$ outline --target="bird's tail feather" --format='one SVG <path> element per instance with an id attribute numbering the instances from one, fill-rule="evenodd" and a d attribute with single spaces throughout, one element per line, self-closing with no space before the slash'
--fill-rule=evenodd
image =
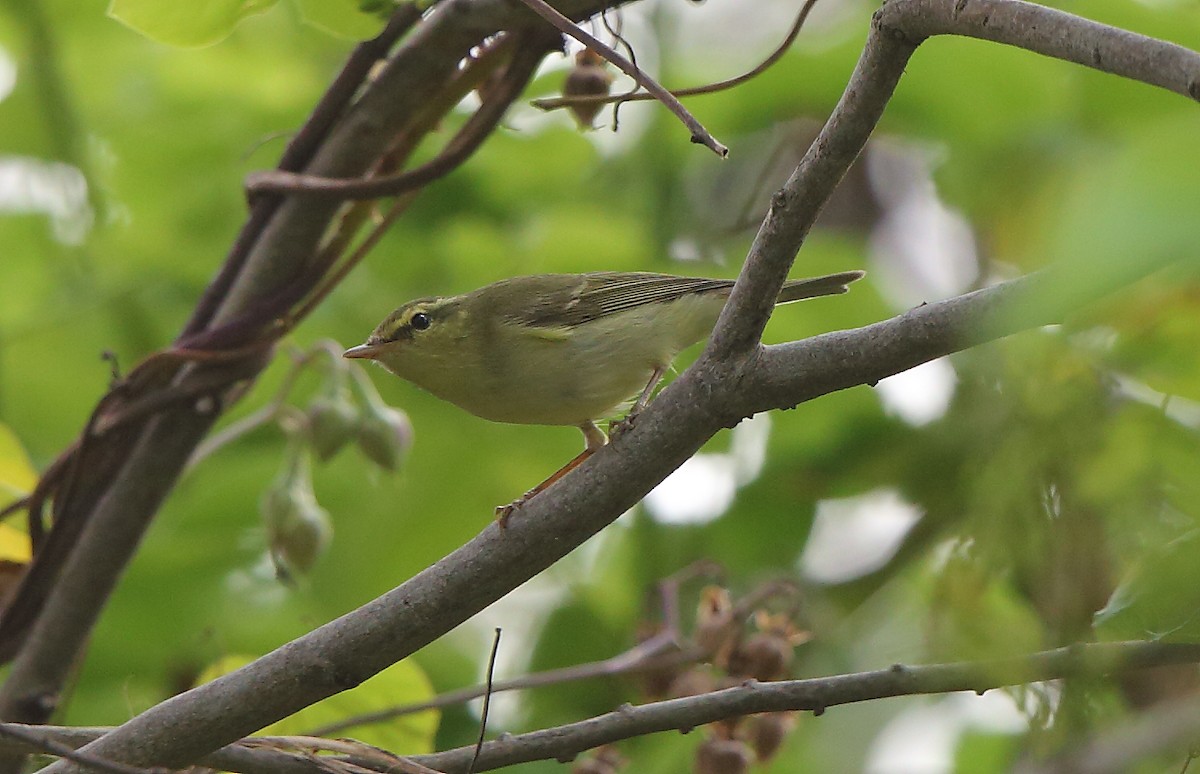
<path id="1" fill-rule="evenodd" d="M 860 279 L 865 276 L 865 272 L 856 270 L 844 272 L 813 278 L 787 281 L 783 286 L 777 300 L 778 305 L 804 299 L 828 295 L 841 294 L 847 292 L 849 284 Z"/>

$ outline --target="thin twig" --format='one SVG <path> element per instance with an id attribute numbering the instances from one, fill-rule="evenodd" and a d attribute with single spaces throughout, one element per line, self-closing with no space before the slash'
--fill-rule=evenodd
<path id="1" fill-rule="evenodd" d="M 265 748 L 281 750 L 294 750 L 309 753 L 325 751 L 352 757 L 376 767 L 381 767 L 386 771 L 401 774 L 443 774 L 407 757 L 352 739 L 329 739 L 304 735 L 287 736 L 265 736 L 242 739 L 240 744 L 249 748 Z M 339 768 L 354 771 L 365 771 L 362 767 L 349 764 L 343 759 L 314 757 L 314 761 L 337 764 Z"/>
<path id="2" fill-rule="evenodd" d="M 490 701 L 493 691 L 493 683 L 494 669 L 501 637 L 501 628 L 497 626 L 488 663 L 486 678 L 486 691 L 483 697 L 480 722 L 480 729 L 473 757 L 468 768 L 468 774 L 474 774 L 476 763 L 485 740 Z"/>
<path id="3" fill-rule="evenodd" d="M 930 695 L 969 691 L 982 694 L 988 690 L 1032 682 L 1075 677 L 1094 677 L 1161 665 L 1192 663 L 1200 659 L 1200 645 L 1147 642 L 1114 642 L 1076 645 L 1004 659 L 911 666 L 899 664 L 879 670 L 817 678 L 768 682 L 749 681 L 739 686 L 688 697 L 636 705 L 626 705 L 606 715 L 489 742 L 479 757 L 483 771 L 535 760 L 554 759 L 618 741 L 663 731 L 691 729 L 709 723 L 760 712 L 809 711 L 819 716 L 832 707 L 897 696 Z M 448 771 L 462 771 L 472 751 L 468 746 L 416 758 L 421 763 Z"/>
<path id="4" fill-rule="evenodd" d="M 166 774 L 169 770 L 155 767 L 142 768 L 125 764 L 82 752 L 66 744 L 46 737 L 34 731 L 18 728 L 10 724 L 0 724 L 0 736 L 5 736 L 35 747 L 42 751 L 58 757 L 67 759 L 110 774 Z"/>
<path id="5" fill-rule="evenodd" d="M 601 12 L 601 19 L 605 28 L 622 47 L 628 53 L 630 62 L 634 67 L 638 67 L 636 53 L 632 46 L 622 34 L 622 27 L 619 7 L 615 12 L 619 15 L 616 29 L 609 22 L 608 13 L 610 9 L 606 8 Z M 612 117 L 612 131 L 617 132 L 619 128 L 619 111 L 621 106 L 626 100 L 618 100 L 614 106 Z M 640 84 L 635 82 L 628 91 L 618 97 L 631 98 L 640 91 Z"/>
<path id="6" fill-rule="evenodd" d="M 508 680 L 493 682 L 491 686 L 478 685 L 444 693 L 425 701 L 391 707 L 346 718 L 309 731 L 311 736 L 330 736 L 355 727 L 383 722 L 405 715 L 457 705 L 484 695 L 574 682 L 601 677 L 609 677 L 659 669 L 664 667 L 693 663 L 704 655 L 700 650 L 690 647 L 670 654 L 667 649 L 678 647 L 675 632 L 664 631 L 608 659 L 539 672 Z"/>
<path id="7" fill-rule="evenodd" d="M 543 0 L 519 0 L 563 33 L 576 39 L 609 61 L 632 78 L 679 118 L 692 133 L 692 142 L 706 146 L 723 159 L 728 155 L 728 148 L 715 139 L 705 128 L 671 93 L 613 49 L 577 26 Z"/>
<path id="8" fill-rule="evenodd" d="M 260 409 L 214 433 L 197 446 L 185 469 L 185 475 L 218 450 L 276 419 L 304 369 L 311 363 L 314 352 L 308 352 L 294 357 L 292 365 L 272 399 Z"/>
<path id="9" fill-rule="evenodd" d="M 421 166 L 392 175 L 361 179 L 334 179 L 275 170 L 251 176 L 246 183 L 247 193 L 276 192 L 354 200 L 393 196 L 420 188 L 448 174 L 470 158 L 498 124 L 507 109 L 528 83 L 528 79 L 544 55 L 544 49 L 532 46 L 519 46 L 498 84 L 489 90 L 480 106 L 434 159 Z M 485 78 L 494 71 L 485 68 L 480 77 Z"/>
<path id="10" fill-rule="evenodd" d="M 344 67 L 315 107 L 305 124 L 289 143 L 281 157 L 278 167 L 283 170 L 296 171 L 308 164 L 319 145 L 326 137 L 369 75 L 378 60 L 420 19 L 421 13 L 415 3 L 407 3 L 396 9 L 388 23 L 377 37 L 359 44 L 347 60 Z M 181 339 L 199 332 L 208 326 L 220 303 L 234 283 L 267 224 L 280 203 L 265 198 L 255 202 L 249 218 L 242 228 L 217 276 L 207 288 L 180 335 Z"/>
<path id="11" fill-rule="evenodd" d="M 758 65 L 746 72 L 725 80 L 699 86 L 670 90 L 670 94 L 678 98 L 717 93 L 740 85 L 760 75 L 776 63 L 790 48 L 796 39 L 817 0 L 806 0 L 788 34 L 779 46 Z M 591 95 L 565 96 L 535 99 L 530 102 L 531 106 L 546 111 L 564 108 L 574 105 L 598 105 L 658 99 L 655 95 L 648 93 L 639 93 L 635 91 L 626 94 L 612 95 Z"/>

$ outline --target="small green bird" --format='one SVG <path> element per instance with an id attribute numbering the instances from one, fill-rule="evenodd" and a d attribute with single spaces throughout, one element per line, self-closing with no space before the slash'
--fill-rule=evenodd
<path id="1" fill-rule="evenodd" d="M 733 287 L 734 281 L 636 272 L 602 272 L 585 274 L 542 274 L 505 279 L 461 296 L 417 298 L 393 311 L 362 345 L 346 350 L 344 357 L 374 360 L 396 375 L 480 417 L 506 423 L 577 426 L 585 436 L 586 450 L 557 474 L 501 513 L 502 519 L 529 496 L 540 491 L 607 442 L 595 420 L 611 415 L 640 391 L 632 413 L 642 408 L 676 355 L 709 335 Z M 852 271 L 785 283 L 777 299 L 778 304 L 846 292 L 848 284 L 865 276 L 863 271 Z"/>

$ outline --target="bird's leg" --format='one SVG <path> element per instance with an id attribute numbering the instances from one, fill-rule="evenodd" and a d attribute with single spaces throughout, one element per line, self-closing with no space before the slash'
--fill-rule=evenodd
<path id="1" fill-rule="evenodd" d="M 498 525 L 501 529 L 506 528 L 508 520 L 514 512 L 525 504 L 528 500 L 548 488 L 582 463 L 596 451 L 607 443 L 607 439 L 603 431 L 590 420 L 579 426 L 580 431 L 584 434 L 586 445 L 584 450 L 545 480 L 508 505 L 496 507 L 496 517 Z"/>
<path id="2" fill-rule="evenodd" d="M 623 419 L 613 423 L 609 428 L 611 436 L 615 437 L 628 430 L 633 426 L 637 417 L 647 404 L 655 388 L 664 376 L 667 366 L 656 366 L 647 384 L 628 413 Z"/>

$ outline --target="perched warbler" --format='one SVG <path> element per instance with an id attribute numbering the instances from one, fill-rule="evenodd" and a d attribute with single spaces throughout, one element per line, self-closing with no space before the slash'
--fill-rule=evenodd
<path id="1" fill-rule="evenodd" d="M 460 296 L 418 298 L 394 310 L 362 344 L 345 351 L 344 357 L 374 360 L 396 375 L 480 417 L 506 423 L 577 426 L 584 434 L 587 448 L 577 458 L 515 503 L 499 509 L 502 521 L 527 498 L 542 490 L 607 442 L 595 420 L 609 416 L 641 390 L 631 414 L 640 411 L 676 355 L 710 333 L 733 287 L 733 280 L 680 277 L 656 273 L 602 272 L 585 274 L 543 274 L 506 279 Z M 787 282 L 778 296 L 777 304 L 846 292 L 848 284 L 865 275 L 859 270 Z"/>

